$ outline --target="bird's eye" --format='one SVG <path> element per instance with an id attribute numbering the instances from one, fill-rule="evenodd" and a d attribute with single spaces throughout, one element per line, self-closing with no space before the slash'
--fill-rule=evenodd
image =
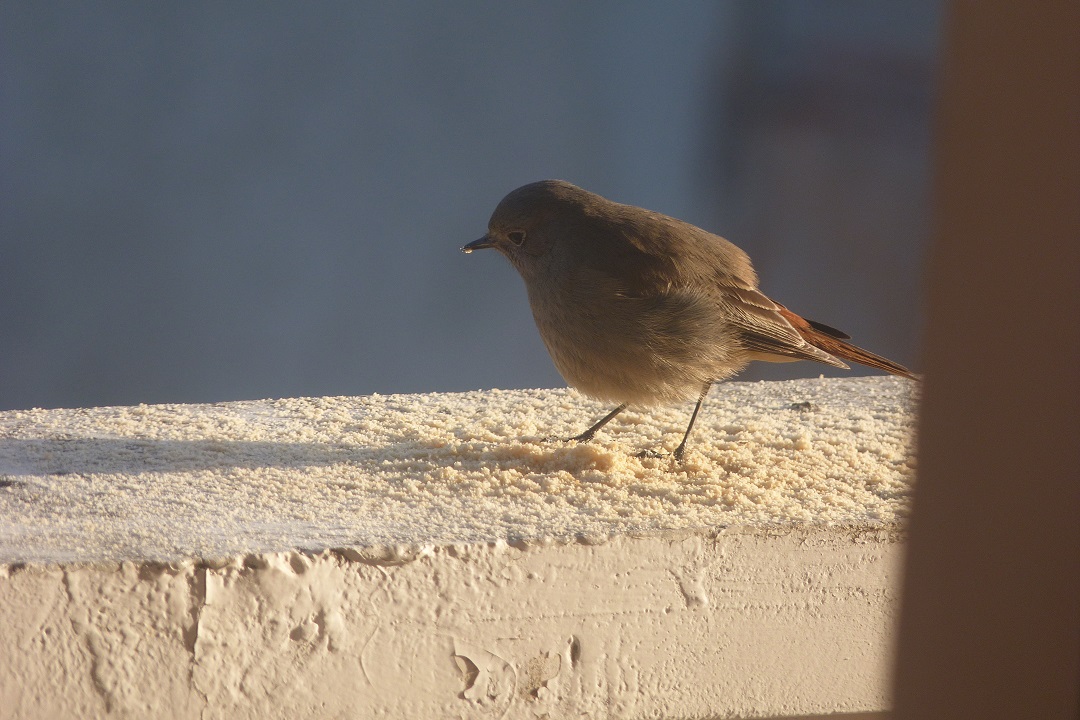
<path id="1" fill-rule="evenodd" d="M 526 235 L 524 231 L 517 230 L 509 232 L 507 236 L 511 243 L 516 246 L 520 246 L 524 243 Z"/>

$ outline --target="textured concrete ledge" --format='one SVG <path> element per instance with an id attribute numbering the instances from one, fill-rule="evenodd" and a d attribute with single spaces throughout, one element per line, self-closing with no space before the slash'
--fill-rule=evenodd
<path id="1" fill-rule="evenodd" d="M 564 390 L 243 402 L 212 405 L 0 412 L 0 686 L 0 717 L 60 716 L 251 717 L 349 716 L 434 717 L 789 717 L 886 709 L 901 533 L 911 476 L 912 384 L 890 378 L 723 385 L 714 390 L 684 464 L 632 455 L 639 447 L 675 446 L 689 407 L 628 414 L 586 447 L 544 442 L 544 435 L 576 433 L 604 409 Z"/>

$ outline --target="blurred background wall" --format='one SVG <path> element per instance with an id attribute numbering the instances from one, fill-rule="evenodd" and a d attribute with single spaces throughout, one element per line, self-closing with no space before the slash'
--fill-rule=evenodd
<path id="1" fill-rule="evenodd" d="M 732 239 L 754 258 L 765 292 L 800 313 L 848 331 L 859 344 L 904 363 L 916 364 L 921 323 L 920 267 L 929 221 L 930 124 L 934 105 L 941 8 L 938 2 L 547 3 L 524 6 L 424 2 L 294 4 L 193 1 L 181 4 L 29 2 L 0 4 L 0 409 L 563 385 L 536 334 L 519 277 L 495 253 L 463 256 L 457 248 L 482 234 L 491 211 L 506 191 L 548 176 L 566 179 L 608 197 L 675 215 Z M 743 379 L 843 374 L 819 364 L 757 365 Z"/>

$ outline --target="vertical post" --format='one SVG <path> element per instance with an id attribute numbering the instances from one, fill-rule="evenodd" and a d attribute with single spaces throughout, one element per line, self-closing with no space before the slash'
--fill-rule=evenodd
<path id="1" fill-rule="evenodd" d="M 1080 718 L 1080 237 L 1080 3 L 1068 0 L 1028 3 L 983 3 L 955 0 L 950 5 L 939 118 L 936 201 L 937 229 L 929 266 L 929 322 L 925 345 L 925 389 L 919 436 L 919 472 L 910 535 L 895 681 L 896 718 Z"/>

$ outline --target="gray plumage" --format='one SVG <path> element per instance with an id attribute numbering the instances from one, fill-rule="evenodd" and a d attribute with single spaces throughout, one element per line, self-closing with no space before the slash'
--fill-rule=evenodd
<path id="1" fill-rule="evenodd" d="M 759 292 L 756 274 L 747 255 L 729 241 L 678 219 L 633 206 L 613 202 L 563 181 L 547 180 L 526 185 L 509 193 L 494 210 L 485 236 L 463 248 L 466 252 L 491 246 L 506 256 L 524 279 L 535 323 L 557 369 L 570 385 L 589 396 L 621 404 L 619 409 L 576 439 L 585 440 L 628 404 L 647 406 L 695 398 L 702 400 L 711 383 L 734 375 L 753 360 L 774 361 L 814 360 L 846 369 L 842 357 L 913 378 L 908 369 L 845 342 L 847 336 L 833 328 L 801 318 Z M 681 456 L 686 437 L 675 454 Z"/>

